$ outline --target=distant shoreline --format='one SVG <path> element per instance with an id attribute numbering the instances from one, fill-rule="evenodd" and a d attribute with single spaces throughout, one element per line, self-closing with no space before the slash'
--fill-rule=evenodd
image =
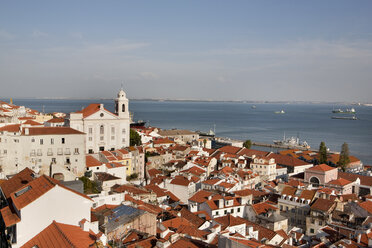
<path id="1" fill-rule="evenodd" d="M 317 101 L 286 101 L 252 100 L 227 100 L 205 99 L 168 99 L 146 98 L 133 98 L 129 101 L 142 101 L 165 102 L 207 102 L 236 103 L 259 104 L 271 104 L 275 103 L 280 104 L 324 104 L 347 105 L 353 105 L 368 106 L 372 106 L 372 103 L 362 102 L 364 103 L 354 102 L 339 102 Z M 111 100 L 114 98 L 84 98 L 62 97 L 21 97 L 19 98 L 12 98 L 14 102 L 14 100 Z M 8 101 L 11 99 L 8 97 L 0 97 L 0 100 Z"/>

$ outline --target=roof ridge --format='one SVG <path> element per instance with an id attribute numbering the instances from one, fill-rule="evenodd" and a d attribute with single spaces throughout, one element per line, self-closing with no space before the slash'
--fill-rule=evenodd
<path id="1" fill-rule="evenodd" d="M 73 244 L 73 243 L 61 229 L 57 224 L 58 223 L 54 220 L 52 224 L 54 224 L 54 225 L 59 232 L 66 240 L 72 247 L 74 247 L 79 248 Z"/>

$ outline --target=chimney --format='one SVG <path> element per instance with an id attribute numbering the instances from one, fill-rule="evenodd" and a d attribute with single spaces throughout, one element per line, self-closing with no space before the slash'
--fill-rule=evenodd
<path id="1" fill-rule="evenodd" d="M 99 110 L 103 110 L 104 108 L 104 104 L 101 103 L 99 108 L 101 109 Z"/>

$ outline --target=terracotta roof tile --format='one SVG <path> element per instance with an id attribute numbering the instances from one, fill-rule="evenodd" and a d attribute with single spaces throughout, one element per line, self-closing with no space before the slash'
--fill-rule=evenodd
<path id="1" fill-rule="evenodd" d="M 338 178 L 340 179 L 333 180 L 327 183 L 329 184 L 341 186 L 344 186 L 349 184 L 352 183 L 352 182 L 343 178 Z"/>
<path id="2" fill-rule="evenodd" d="M 202 190 L 201 190 L 197 192 L 190 198 L 189 197 L 189 201 L 197 202 L 198 203 L 202 203 L 208 200 L 208 197 L 213 195 L 213 193 L 208 191 Z"/>
<path id="3" fill-rule="evenodd" d="M 9 227 L 19 222 L 20 222 L 20 218 L 16 213 L 15 211 L 11 211 L 13 210 L 8 206 L 7 206 L 1 209 L 1 215 L 6 227 Z"/>
<path id="4" fill-rule="evenodd" d="M 330 211 L 331 209 L 335 204 L 335 202 L 327 199 L 319 198 L 311 205 L 311 209 L 313 210 L 317 210 L 321 211 L 326 212 Z"/>
<path id="5" fill-rule="evenodd" d="M 182 238 L 178 240 L 169 247 L 172 248 L 197 248 L 199 247 L 193 244 L 193 243 L 186 239 Z"/>
<path id="6" fill-rule="evenodd" d="M 20 172 L 9 179 L 5 181 L 1 184 L 1 188 L 6 198 L 8 199 L 12 193 L 16 191 L 35 179 L 35 174 L 32 170 L 27 167 Z"/>
<path id="7" fill-rule="evenodd" d="M 323 172 L 332 170 L 336 169 L 337 171 L 337 168 L 331 167 L 325 164 L 321 164 L 307 169 L 307 170 L 318 171 L 323 171 Z"/>
<path id="8" fill-rule="evenodd" d="M 36 246 L 40 248 L 54 247 L 57 248 L 73 247 L 80 248 L 87 248 L 92 246 L 95 242 L 95 237 L 88 232 L 83 231 L 79 226 L 75 226 L 54 222 L 51 224 L 38 234 L 22 246 L 20 248 L 31 248 Z"/>
<path id="9" fill-rule="evenodd" d="M 97 167 L 102 165 L 102 163 L 98 160 L 92 156 L 90 155 L 86 155 L 86 167 Z"/>
<path id="10" fill-rule="evenodd" d="M 61 135 L 80 134 L 86 134 L 84 133 L 79 131 L 71 128 L 69 127 L 30 127 L 28 128 L 29 132 L 28 136 L 39 135 L 56 135 L 54 134 Z M 22 130 L 22 134 L 26 136 L 25 131 L 26 127 Z"/>
<path id="11" fill-rule="evenodd" d="M 99 111 L 100 109 L 100 104 L 98 103 L 93 103 L 87 106 L 87 107 L 80 111 L 74 112 L 77 113 L 82 113 L 84 118 L 85 118 Z M 105 108 L 104 108 L 106 111 L 114 115 L 116 115 L 112 113 Z"/>
<path id="12" fill-rule="evenodd" d="M 274 206 L 265 202 L 259 202 L 261 203 L 253 204 L 252 206 L 258 216 L 259 215 L 265 213 L 266 213 L 271 210 L 275 211 L 275 210 L 279 209 Z"/>

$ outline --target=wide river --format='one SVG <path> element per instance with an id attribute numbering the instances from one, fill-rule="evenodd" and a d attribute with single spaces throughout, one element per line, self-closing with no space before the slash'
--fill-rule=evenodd
<path id="1" fill-rule="evenodd" d="M 207 131 L 215 127 L 216 135 L 222 137 L 228 137 L 243 140 L 249 139 L 262 142 L 271 143 L 275 140 L 282 139 L 284 134 L 288 137 L 299 135 L 300 139 L 307 141 L 312 148 L 317 149 L 321 141 L 325 141 L 326 145 L 333 151 L 340 151 L 341 146 L 344 142 L 348 143 L 351 155 L 357 156 L 366 164 L 372 164 L 372 107 L 362 106 L 345 106 L 326 104 L 299 104 L 257 103 L 255 110 L 250 103 L 226 102 L 195 102 L 153 101 L 131 100 L 129 109 L 134 115 L 134 120 L 145 120 L 149 125 L 167 129 L 174 128 Z M 104 103 L 106 108 L 113 111 L 114 107 L 114 100 L 61 100 L 39 99 L 14 99 L 14 103 L 35 109 L 39 111 L 52 112 L 63 112 L 67 113 L 80 110 L 90 103 Z M 336 108 L 352 108 L 356 109 L 358 120 L 331 119 L 332 116 L 344 116 L 340 114 L 333 114 L 332 110 Z M 286 114 L 275 114 L 274 112 L 284 110 Z"/>

